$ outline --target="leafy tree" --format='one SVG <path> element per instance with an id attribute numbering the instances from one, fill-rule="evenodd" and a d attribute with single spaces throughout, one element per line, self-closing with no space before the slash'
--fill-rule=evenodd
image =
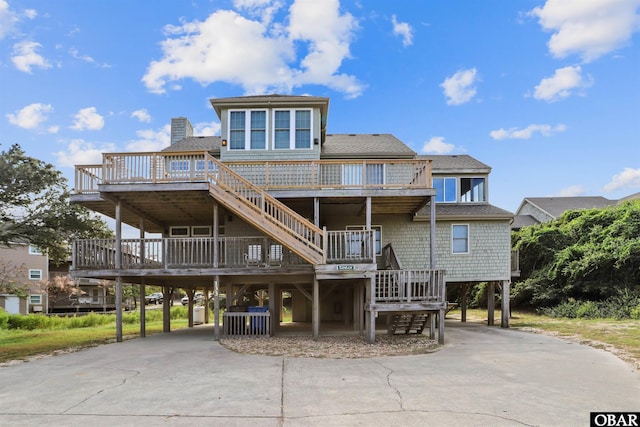
<path id="1" fill-rule="evenodd" d="M 60 263 L 69 256 L 69 244 L 73 239 L 110 237 L 112 233 L 104 221 L 91 215 L 89 211 L 81 206 L 69 203 L 70 192 L 67 186 L 67 180 L 52 165 L 26 155 L 17 143 L 7 151 L 0 152 L 0 245 L 8 247 L 17 242 L 29 242 L 48 254 L 53 262 Z"/>
<path id="2" fill-rule="evenodd" d="M 13 262 L 0 259 L 0 294 L 13 294 L 22 297 L 26 297 L 29 293 L 29 282 L 26 278 L 28 275 L 27 267 L 23 264 L 19 265 L 14 264 Z"/>
<path id="3" fill-rule="evenodd" d="M 533 307 L 552 306 L 572 299 L 597 301 L 613 297 L 625 290 L 635 293 L 640 292 L 640 199 L 604 209 L 569 211 L 555 221 L 524 228 L 513 234 L 514 247 L 520 251 L 521 280 L 514 285 L 514 303 L 522 303 Z"/>

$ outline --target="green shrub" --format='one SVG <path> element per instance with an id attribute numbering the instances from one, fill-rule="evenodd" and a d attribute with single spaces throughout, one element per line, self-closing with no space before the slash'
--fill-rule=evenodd
<path id="1" fill-rule="evenodd" d="M 10 315 L 2 308 L 0 308 L 0 329 L 8 329 L 8 323 L 9 317 Z"/>
<path id="2" fill-rule="evenodd" d="M 579 304 L 576 309 L 576 318 L 581 318 L 592 319 L 599 318 L 603 317 L 598 303 L 591 301 L 584 301 Z"/>
<path id="3" fill-rule="evenodd" d="M 632 309 L 630 314 L 631 318 L 636 320 L 640 320 L 640 303 L 638 306 L 633 309 Z"/>

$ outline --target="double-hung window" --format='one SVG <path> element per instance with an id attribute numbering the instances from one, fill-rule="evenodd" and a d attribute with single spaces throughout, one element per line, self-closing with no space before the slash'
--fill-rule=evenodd
<path id="1" fill-rule="evenodd" d="M 292 109 L 294 110 L 275 110 L 273 117 L 273 149 L 310 149 L 312 138 L 312 117 L 311 110 L 302 109 L 302 110 Z"/>
<path id="2" fill-rule="evenodd" d="M 452 227 L 452 253 L 457 254 L 462 254 L 469 253 L 469 226 L 466 224 L 453 224 Z"/>
<path id="3" fill-rule="evenodd" d="M 42 270 L 40 269 L 29 269 L 28 272 L 30 281 L 31 280 L 39 280 L 43 278 Z"/>
<path id="4" fill-rule="evenodd" d="M 230 111 L 229 116 L 229 148 L 232 150 L 243 150 L 247 149 L 256 150 L 266 150 L 267 118 L 266 110 L 248 110 L 246 111 Z"/>
<path id="5" fill-rule="evenodd" d="M 461 195 L 460 202 L 482 202 L 486 201 L 485 182 L 485 178 L 460 178 L 460 191 Z"/>

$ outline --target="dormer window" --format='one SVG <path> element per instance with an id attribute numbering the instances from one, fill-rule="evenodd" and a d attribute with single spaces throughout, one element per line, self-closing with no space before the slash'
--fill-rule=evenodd
<path id="1" fill-rule="evenodd" d="M 273 127 L 274 131 L 273 140 L 273 145 L 274 149 L 310 149 L 312 145 L 312 117 L 311 110 L 307 109 L 292 109 L 290 110 L 275 110 L 273 118 Z"/>
<path id="2" fill-rule="evenodd" d="M 241 111 L 230 111 L 229 116 L 229 148 L 232 150 L 262 150 L 266 149 L 267 122 L 266 117 L 266 110 L 246 110 Z"/>
<path id="3" fill-rule="evenodd" d="M 433 177 L 433 185 L 436 190 L 436 202 L 441 203 L 454 203 L 487 202 L 486 191 L 486 179 L 483 177 Z"/>

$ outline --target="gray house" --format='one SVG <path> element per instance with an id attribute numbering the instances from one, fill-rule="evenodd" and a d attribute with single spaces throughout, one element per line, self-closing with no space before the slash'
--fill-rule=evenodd
<path id="1" fill-rule="evenodd" d="M 391 134 L 327 134 L 328 97 L 266 95 L 212 99 L 211 104 L 221 123 L 221 136 L 195 136 L 187 118 L 172 119 L 172 145 L 158 153 L 104 153 L 102 164 L 76 166 L 76 188 L 71 200 L 116 220 L 116 238 L 73 242 L 73 276 L 116 281 L 116 298 L 121 298 L 121 282 L 139 283 L 143 295 L 146 284 L 164 287 L 165 331 L 169 332 L 169 297 L 178 287 L 186 291 L 191 309 L 196 289 L 213 296 L 215 335 L 272 335 L 290 331 L 292 324 L 280 322 L 284 298 L 291 299 L 293 326 L 316 337 L 327 330 L 359 333 L 372 343 L 378 328 L 391 333 L 421 333 L 424 329 L 444 340 L 444 316 L 447 309 L 446 285 L 489 282 L 502 288 L 503 314 L 508 312 L 511 258 L 509 225 L 514 215 L 488 204 L 490 168 L 469 156 L 420 156 Z M 139 238 L 124 239 L 120 228 L 125 223 L 139 230 Z M 268 296 L 265 307 L 248 305 L 246 301 L 258 293 Z M 227 307 L 220 326 L 218 312 L 220 294 L 225 294 Z M 506 313 L 501 325 L 509 326 Z"/>

